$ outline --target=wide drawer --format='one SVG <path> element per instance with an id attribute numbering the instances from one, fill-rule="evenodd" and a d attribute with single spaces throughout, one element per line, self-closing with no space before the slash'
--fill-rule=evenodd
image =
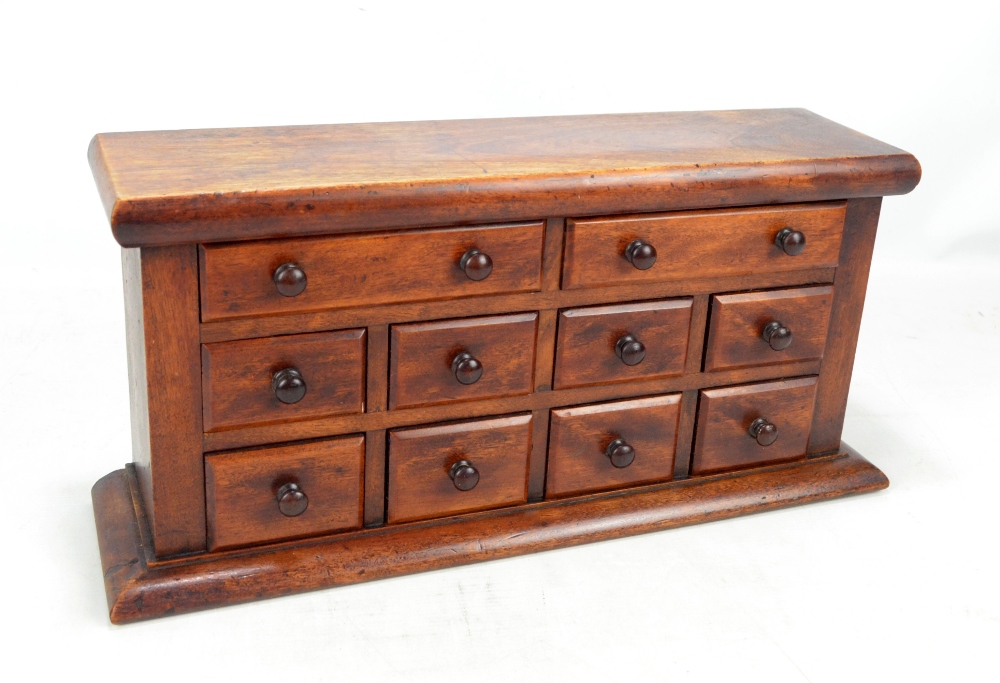
<path id="1" fill-rule="evenodd" d="M 554 389 L 679 376 L 683 374 L 686 360 L 692 311 L 692 299 L 677 299 L 571 309 L 560 311 L 555 359 Z"/>
<path id="2" fill-rule="evenodd" d="M 304 238 L 202 246 L 200 251 L 202 320 L 207 321 L 235 317 L 352 307 L 538 290 L 540 286 L 543 233 L 543 222 L 524 224 L 381 233 L 318 238 Z M 481 253 L 474 258 L 462 259 L 475 249 Z"/>
<path id="3" fill-rule="evenodd" d="M 780 381 L 701 390 L 691 474 L 697 475 L 804 458 L 806 454 L 813 413 L 817 378 L 813 376 Z"/>
<path id="4" fill-rule="evenodd" d="M 206 344 L 202 345 L 203 417 L 205 431 L 363 412 L 365 395 L 366 329 L 348 330 Z"/>
<path id="5" fill-rule="evenodd" d="M 387 522 L 395 523 L 457 514 L 524 503 L 527 499 L 527 467 L 531 444 L 531 414 L 526 414 L 466 422 L 389 431 L 388 486 Z"/>
<path id="6" fill-rule="evenodd" d="M 537 312 L 392 326 L 391 336 L 389 405 L 392 409 L 525 394 L 532 392 L 537 320 Z"/>
<path id="7" fill-rule="evenodd" d="M 213 550 L 320 534 L 361 527 L 363 520 L 362 486 L 365 436 L 354 435 L 335 439 L 237 452 L 210 454 L 205 457 L 207 524 L 209 550 Z"/>
<path id="8" fill-rule="evenodd" d="M 846 209 L 845 202 L 740 209 L 693 211 L 658 214 L 569 220 L 567 225 L 562 285 L 565 289 L 733 276 L 837 266 Z M 799 254 L 790 255 L 776 243 L 777 234 L 786 229 L 804 234 L 806 244 Z M 638 257 L 628 247 L 639 242 L 648 245 Z M 656 257 L 650 266 L 649 246 L 656 251 Z"/>
<path id="9" fill-rule="evenodd" d="M 824 286 L 719 295 L 712 298 L 709 332 L 705 360 L 705 371 L 718 371 L 754 365 L 767 365 L 821 359 L 825 349 L 828 325 L 833 297 L 833 287 Z"/>
<path id="10" fill-rule="evenodd" d="M 593 405 L 556 409 L 551 412 L 546 488 L 546 498 L 555 498 L 588 492 L 631 486 L 671 479 L 673 475 L 681 394 L 667 395 Z"/>

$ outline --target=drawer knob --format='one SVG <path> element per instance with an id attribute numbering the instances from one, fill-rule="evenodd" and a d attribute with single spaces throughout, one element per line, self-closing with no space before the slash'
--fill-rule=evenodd
<path id="1" fill-rule="evenodd" d="M 467 251 L 461 258 L 459 264 L 469 279 L 476 281 L 480 281 L 485 279 L 492 273 L 493 263 L 491 257 L 478 249 L 473 248 Z"/>
<path id="2" fill-rule="evenodd" d="M 473 384 L 479 380 L 483 373 L 483 366 L 480 361 L 469 353 L 463 352 L 455 356 L 451 364 L 452 370 L 457 381 L 464 385 L 469 385 Z"/>
<path id="3" fill-rule="evenodd" d="M 452 465 L 450 469 L 449 474 L 457 489 L 463 491 L 468 491 L 474 488 L 479 482 L 479 473 L 469 460 L 460 460 Z"/>
<path id="4" fill-rule="evenodd" d="M 272 389 L 276 397 L 282 402 L 286 404 L 293 404 L 301 400 L 306 395 L 306 383 L 301 373 L 295 368 L 290 367 L 277 371 L 272 378 Z"/>
<path id="5" fill-rule="evenodd" d="M 278 291 L 282 296 L 289 297 L 293 297 L 300 294 L 305 290 L 307 283 L 306 275 L 303 269 L 296 264 L 292 263 L 286 263 L 279 266 L 275 271 L 273 275 L 273 279 Z"/>
<path id="6" fill-rule="evenodd" d="M 282 514 L 289 517 L 301 515 L 308 508 L 308 498 L 305 493 L 297 483 L 286 483 L 279 488 L 276 495 L 279 509 Z"/>
<path id="7" fill-rule="evenodd" d="M 780 351 L 785 349 L 791 344 L 793 337 L 790 329 L 778 321 L 773 321 L 764 326 L 761 336 L 763 340 L 769 344 L 770 348 L 776 351 Z"/>
<path id="8" fill-rule="evenodd" d="M 633 334 L 626 334 L 618 339 L 615 346 L 616 355 L 628 366 L 634 366 L 640 363 L 645 357 L 645 347 Z"/>
<path id="9" fill-rule="evenodd" d="M 750 435 L 762 446 L 768 446 L 774 443 L 778 435 L 778 427 L 764 418 L 757 418 L 751 424 L 749 430 Z"/>
<path id="10" fill-rule="evenodd" d="M 634 240 L 626 247 L 625 254 L 625 258 L 637 269 L 642 270 L 646 270 L 652 267 L 656 263 L 657 253 L 655 247 L 648 243 L 642 240 Z"/>
<path id="11" fill-rule="evenodd" d="M 606 449 L 606 454 L 615 468 L 625 468 L 632 464 L 635 458 L 635 450 L 623 439 L 618 438 L 612 441 Z"/>
<path id="12" fill-rule="evenodd" d="M 775 238 L 775 244 L 784 251 L 784 253 L 790 256 L 795 256 L 799 254 L 804 250 L 806 243 L 806 237 L 802 232 L 786 227 L 779 231 Z"/>

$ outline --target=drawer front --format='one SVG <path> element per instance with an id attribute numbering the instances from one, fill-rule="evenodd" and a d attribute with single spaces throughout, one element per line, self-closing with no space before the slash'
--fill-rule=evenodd
<path id="1" fill-rule="evenodd" d="M 362 483 L 363 479 L 364 435 L 354 435 L 329 440 L 237 452 L 212 454 L 205 456 L 207 520 L 209 551 L 359 528 L 363 521 Z"/>
<path id="2" fill-rule="evenodd" d="M 543 223 L 369 234 L 320 238 L 308 238 L 201 246 L 202 320 L 206 321 L 237 317 L 441 299 L 490 294 L 533 291 L 540 288 Z M 486 254 L 492 262 L 492 270 L 484 277 L 483 260 L 465 262 L 471 277 L 462 266 L 463 256 L 474 248 Z M 277 270 L 285 264 L 292 264 L 300 270 L 285 269 L 278 277 L 287 296 L 279 292 L 275 279 Z"/>
<path id="3" fill-rule="evenodd" d="M 684 372 L 691 320 L 692 299 L 674 299 L 668 300 L 572 309 L 560 311 L 556 352 L 554 383 L 555 389 L 679 376 Z M 635 347 L 626 348 L 635 341 L 642 345 L 641 359 L 636 363 Z M 623 339 L 630 334 L 634 341 Z"/>
<path id="4" fill-rule="evenodd" d="M 804 458 L 806 454 L 815 398 L 816 380 L 815 376 L 766 383 L 702 390 L 700 396 L 697 427 L 691 474 L 696 475 Z M 758 419 L 776 428 L 776 438 L 768 444 L 767 428 L 755 438 L 750 429 Z"/>
<path id="5" fill-rule="evenodd" d="M 366 329 L 348 330 L 206 344 L 202 345 L 203 396 L 204 431 L 364 412 Z"/>
<path id="6" fill-rule="evenodd" d="M 680 394 L 661 396 L 552 410 L 551 416 L 546 487 L 546 498 L 555 498 L 590 492 L 669 480 L 673 474 L 680 406 Z"/>
<path id="7" fill-rule="evenodd" d="M 390 362 L 390 408 L 403 408 L 524 394 L 532 392 L 536 331 L 538 314 L 533 312 L 518 314 L 392 326 Z"/>
<path id="8" fill-rule="evenodd" d="M 527 499 L 527 467 L 531 444 L 531 414 L 452 424 L 393 430 L 389 432 L 388 500 L 387 521 L 394 523 L 445 516 L 525 503 Z"/>
<path id="9" fill-rule="evenodd" d="M 821 359 L 824 352 L 834 288 L 828 286 L 720 295 L 712 297 L 711 318 L 705 361 L 705 371 L 718 371 L 754 365 L 767 365 Z"/>
<path id="10" fill-rule="evenodd" d="M 837 266 L 846 208 L 845 202 L 834 203 L 724 210 L 679 212 L 662 214 L 573 220 L 567 222 L 563 280 L 564 289 L 731 276 Z M 650 267 L 641 270 L 626 258 L 626 249 L 638 239 L 656 248 L 656 259 Z M 805 247 L 798 255 L 788 256 L 775 242 L 776 235 L 785 228 L 802 232 L 806 240 Z M 640 259 L 633 259 L 637 264 L 645 266 Z"/>

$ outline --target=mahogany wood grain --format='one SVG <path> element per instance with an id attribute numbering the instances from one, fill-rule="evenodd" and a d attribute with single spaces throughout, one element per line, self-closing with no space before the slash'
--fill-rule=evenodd
<path id="1" fill-rule="evenodd" d="M 565 310 L 560 313 L 553 386 L 557 389 L 676 376 L 684 373 L 689 340 L 692 299 L 663 300 Z M 645 347 L 645 357 L 637 364 L 628 366 L 616 352 L 616 344 L 626 333 L 636 337 Z"/>
<path id="2" fill-rule="evenodd" d="M 704 277 L 717 277 L 837 266 L 846 204 L 835 202 L 824 204 L 807 204 L 580 219 L 567 222 L 562 284 L 564 289 L 668 281 Z M 640 238 L 654 245 L 663 256 L 650 268 L 640 271 L 624 258 L 624 250 L 629 243 Z M 789 256 L 775 245 L 775 235 L 786 226 L 806 233 L 807 243 L 805 250 L 797 256 Z"/>
<path id="3" fill-rule="evenodd" d="M 139 485 L 149 517 L 153 544 L 158 557 L 204 550 L 206 543 L 204 520 L 205 501 L 202 456 L 202 401 L 197 298 L 198 276 L 196 247 L 188 245 L 158 248 L 124 249 L 122 255 L 126 316 L 126 343 L 128 355 L 133 457 Z"/>
<path id="4" fill-rule="evenodd" d="M 667 395 L 553 410 L 550 431 L 550 449 L 546 482 L 546 498 L 558 498 L 590 492 L 669 480 L 673 477 L 681 394 Z M 634 460 L 625 467 L 616 467 L 606 453 L 609 443 L 622 438 L 635 452 Z"/>
<path id="5" fill-rule="evenodd" d="M 703 354 L 705 349 L 706 329 L 709 305 L 709 294 L 700 294 L 692 297 L 691 316 L 687 354 L 685 365 L 685 373 L 697 373 L 701 371 Z"/>
<path id="6" fill-rule="evenodd" d="M 711 322 L 706 346 L 705 371 L 715 371 L 755 365 L 763 365 L 821 359 L 825 348 L 830 311 L 834 296 L 834 287 L 825 286 L 719 295 L 712 297 Z M 792 332 L 791 344 L 781 350 L 774 350 L 762 336 L 763 329 L 771 322 L 779 322 Z"/>
<path id="7" fill-rule="evenodd" d="M 781 366 L 752 367 L 714 373 L 687 374 L 678 377 L 565 389 L 508 397 L 396 410 L 373 414 L 357 414 L 205 433 L 203 441 L 206 451 L 240 448 L 268 443 L 310 438 L 321 438 L 338 434 L 360 432 L 460 419 L 538 410 L 625 398 L 640 395 L 650 395 L 819 373 L 820 361 L 807 361 Z"/>
<path id="8" fill-rule="evenodd" d="M 554 310 L 542 310 L 539 314 L 537 341 L 535 355 L 534 382 L 534 392 L 551 391 L 554 366 L 554 359 L 558 318 L 558 312 Z"/>
<path id="9" fill-rule="evenodd" d="M 530 393 L 534 387 L 533 370 L 538 314 L 533 312 L 483 318 L 472 318 L 391 326 L 389 405 L 391 410 Z M 471 354 L 482 366 L 482 375 L 470 385 L 460 381 L 453 366 L 454 359 L 461 353 Z"/>
<path id="10" fill-rule="evenodd" d="M 366 393 L 365 394 L 365 411 L 371 413 L 387 410 L 388 396 L 389 332 L 389 327 L 385 325 L 370 325 L 367 329 Z"/>
<path id="11" fill-rule="evenodd" d="M 386 432 L 381 430 L 367 432 L 365 436 L 364 495 L 364 526 L 369 527 L 381 526 L 385 522 L 387 456 L 386 441 Z"/>
<path id="12" fill-rule="evenodd" d="M 389 524 L 464 513 L 519 504 L 527 502 L 527 471 L 532 435 L 532 416 L 528 414 L 501 417 L 492 419 L 389 431 L 388 495 L 387 520 Z M 459 490 L 449 476 L 449 469 L 459 460 L 468 460 L 479 472 L 479 483 L 470 490 Z"/>
<path id="13" fill-rule="evenodd" d="M 849 201 L 839 267 L 837 271 L 835 289 L 823 363 L 823 371 L 818 382 L 816 406 L 809 446 L 810 454 L 829 453 L 839 449 L 863 309 L 882 198 L 876 197 Z"/>
<path id="14" fill-rule="evenodd" d="M 364 410 L 366 329 L 338 331 L 209 344 L 202 345 L 202 353 L 205 431 L 292 421 L 351 413 L 360 413 Z M 304 379 L 307 388 L 301 400 L 291 404 L 280 401 L 272 386 L 272 376 L 283 368 L 296 368 Z"/>
<path id="15" fill-rule="evenodd" d="M 535 291 L 540 288 L 544 223 L 535 223 L 284 240 L 201 246 L 202 320 L 207 321 L 238 317 L 473 296 L 488 294 Z M 307 273 L 308 284 L 299 296 L 282 296 L 272 278 L 276 268 L 285 263 L 295 263 Z M 478 281 L 469 278 L 459 265 L 463 255 L 474 247 L 491 256 L 494 265 L 488 277 Z"/>
<path id="16" fill-rule="evenodd" d="M 545 235 L 545 243 L 543 255 L 543 278 L 542 289 L 547 292 L 560 289 L 563 246 L 566 218 L 550 218 L 546 220 Z"/>
<path id="17" fill-rule="evenodd" d="M 884 489 L 889 484 L 884 474 L 844 444 L 845 454 L 815 458 L 804 461 L 564 500 L 546 502 L 436 521 L 403 524 L 244 551 L 210 554 L 200 559 L 147 563 L 124 470 L 118 470 L 95 483 L 92 494 L 110 618 L 116 624 L 343 585 L 606 540 Z"/>
<path id="18" fill-rule="evenodd" d="M 816 377 L 804 377 L 773 382 L 703 390 L 701 394 L 691 470 L 693 476 L 745 467 L 804 458 L 806 454 L 812 420 L 816 388 Z M 757 418 L 764 418 L 778 426 L 778 439 L 768 446 L 761 446 L 749 433 L 750 424 Z"/>
<path id="19" fill-rule="evenodd" d="M 365 439 L 364 435 L 352 435 L 335 439 L 210 455 L 205 458 L 208 539 L 209 551 L 356 528 L 363 524 L 363 500 L 362 491 Z M 280 487 L 293 482 L 306 494 L 308 503 L 300 514 L 288 517 L 280 510 L 276 496 Z"/>
<path id="20" fill-rule="evenodd" d="M 674 479 L 683 479 L 689 477 L 699 394 L 698 390 L 687 390 L 682 393 L 676 452 L 674 462 Z"/>
<path id="21" fill-rule="evenodd" d="M 537 502 L 544 498 L 547 461 L 549 442 L 550 410 L 534 410 L 532 414 L 532 436 L 531 451 L 528 464 L 528 502 Z"/>
<path id="22" fill-rule="evenodd" d="M 308 126 L 100 134 L 91 141 L 88 158 L 115 237 L 124 246 L 238 240 L 435 225 L 532 219 L 541 216 L 577 216 L 709 207 L 826 200 L 908 193 L 918 182 L 921 168 L 913 156 L 802 109 L 780 109 Z"/>

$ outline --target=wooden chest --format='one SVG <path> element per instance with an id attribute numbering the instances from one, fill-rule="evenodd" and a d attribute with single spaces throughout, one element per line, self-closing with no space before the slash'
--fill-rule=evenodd
<path id="1" fill-rule="evenodd" d="M 88 156 L 115 236 L 123 248 L 134 462 L 95 484 L 93 497 L 111 619 L 117 623 L 616 537 L 883 488 L 889 481 L 840 440 L 881 196 L 910 192 L 921 176 L 915 157 L 803 110 L 761 110 L 104 134 L 94 137 Z"/>

